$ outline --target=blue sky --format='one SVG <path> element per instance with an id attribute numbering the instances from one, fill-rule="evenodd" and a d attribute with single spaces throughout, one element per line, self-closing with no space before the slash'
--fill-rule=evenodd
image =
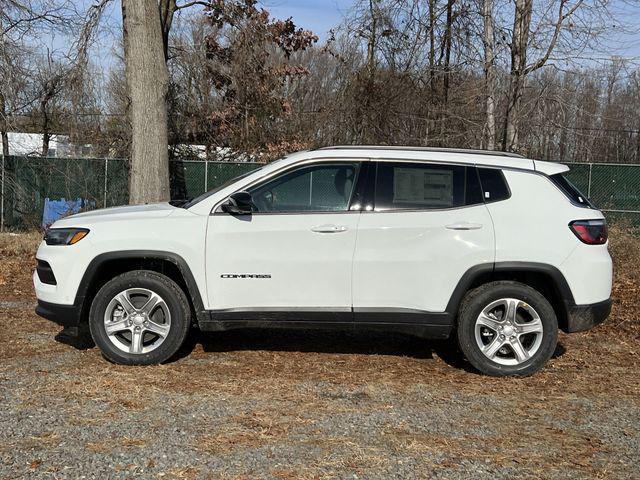
<path id="1" fill-rule="evenodd" d="M 313 31 L 319 36 L 321 41 L 325 39 L 329 30 L 339 24 L 342 18 L 354 4 L 356 0 L 263 0 L 259 2 L 270 12 L 273 17 L 283 19 L 292 16 L 296 25 Z M 619 55 L 625 57 L 632 57 L 640 61 L 640 31 L 633 35 L 625 35 L 612 40 L 605 54 Z M 626 0 L 611 0 L 611 5 L 618 16 L 626 23 L 632 25 L 640 25 L 640 6 L 635 3 L 630 3 Z"/>
<path id="2" fill-rule="evenodd" d="M 260 5 L 269 11 L 272 17 L 282 19 L 292 17 L 297 26 L 311 30 L 319 36 L 321 42 L 327 38 L 328 31 L 339 24 L 344 16 L 353 6 L 356 0 L 260 0 Z M 112 64 L 117 47 L 117 40 L 120 34 L 119 30 L 121 22 L 120 15 L 120 2 L 118 0 L 110 3 L 106 13 L 108 23 L 113 27 L 108 34 L 103 35 L 93 53 L 99 59 L 97 63 L 104 66 Z M 622 35 L 608 41 L 608 45 L 598 51 L 596 56 L 601 59 L 605 59 L 615 55 L 633 59 L 640 63 L 640 31 L 630 35 Z M 611 4 L 617 15 L 628 25 L 640 25 L 640 6 L 635 3 L 630 3 L 626 0 L 611 0 Z M 62 38 L 54 42 L 54 48 L 64 49 L 66 43 Z M 94 0 L 77 0 L 85 5 L 91 4 Z"/>
<path id="3" fill-rule="evenodd" d="M 325 39 L 329 30 L 339 24 L 343 16 L 354 5 L 354 0 L 265 0 L 260 3 L 271 13 L 272 17 L 280 19 L 285 19 L 291 16 L 297 25 L 303 28 L 312 30 L 319 36 L 321 40 Z"/>

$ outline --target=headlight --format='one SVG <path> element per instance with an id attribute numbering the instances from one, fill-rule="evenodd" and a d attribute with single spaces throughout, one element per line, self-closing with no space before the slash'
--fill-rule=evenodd
<path id="1" fill-rule="evenodd" d="M 44 240 L 47 245 L 73 245 L 81 240 L 89 233 L 89 229 L 77 228 L 54 228 L 48 230 L 45 235 Z"/>

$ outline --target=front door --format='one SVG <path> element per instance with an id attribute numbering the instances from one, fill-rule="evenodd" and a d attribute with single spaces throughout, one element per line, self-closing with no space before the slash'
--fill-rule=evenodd
<path id="1" fill-rule="evenodd" d="M 335 319 L 351 319 L 351 295 L 352 263 L 360 212 L 349 210 L 361 169 L 361 161 L 317 161 L 311 164 L 293 167 L 247 188 L 255 206 L 253 215 L 234 216 L 217 211 L 208 220 L 206 266 L 209 301 L 215 311 L 238 312 L 237 318 L 266 318 L 300 320 L 336 313 Z M 276 316 L 263 315 L 270 312 Z"/>

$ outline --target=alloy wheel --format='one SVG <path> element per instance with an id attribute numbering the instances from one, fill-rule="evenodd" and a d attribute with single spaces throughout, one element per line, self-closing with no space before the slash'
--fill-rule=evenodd
<path id="1" fill-rule="evenodd" d="M 153 291 L 142 288 L 130 288 L 119 293 L 108 303 L 104 316 L 104 328 L 110 342 L 122 351 L 133 354 L 143 354 L 151 352 L 160 346 L 168 336 L 171 326 L 171 315 L 167 304 L 163 298 Z"/>
<path id="2" fill-rule="evenodd" d="M 502 298 L 487 305 L 478 316 L 475 323 L 475 338 L 478 346 L 483 354 L 492 361 L 504 365 L 519 365 L 529 360 L 539 349 L 543 339 L 543 324 L 538 314 L 532 306 L 521 300 L 513 298 Z"/>

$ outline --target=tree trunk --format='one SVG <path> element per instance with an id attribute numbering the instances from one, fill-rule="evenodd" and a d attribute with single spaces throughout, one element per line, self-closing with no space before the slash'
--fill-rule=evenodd
<path id="1" fill-rule="evenodd" d="M 436 87 L 435 89 L 435 40 L 436 4 L 437 0 L 429 0 L 429 70 L 430 86 L 432 97 L 432 101 L 435 96 Z"/>
<path id="2" fill-rule="evenodd" d="M 159 0 L 158 4 L 160 15 L 160 19 L 162 32 L 163 48 L 165 63 L 168 59 L 168 52 L 169 34 L 171 29 L 173 18 L 177 8 L 176 0 Z"/>
<path id="3" fill-rule="evenodd" d="M 636 130 L 636 143 L 635 154 L 634 163 L 638 163 L 640 160 L 640 126 L 637 132 Z"/>
<path id="4" fill-rule="evenodd" d="M 485 85 L 485 113 L 486 111 L 484 138 L 484 147 L 489 150 L 495 150 L 495 136 L 496 132 L 495 121 L 495 75 L 494 30 L 493 7 L 493 0 L 484 0 L 483 8 L 484 26 L 483 38 L 484 46 L 484 63 Z"/>
<path id="5" fill-rule="evenodd" d="M 2 143 L 2 156 L 9 156 L 9 147 L 8 130 L 6 114 L 6 105 L 5 98 L 2 92 L 0 92 L 0 139 Z"/>
<path id="6" fill-rule="evenodd" d="M 126 75 L 128 94 L 130 101 L 129 109 L 132 132 L 131 156 L 129 190 L 131 204 L 165 201 L 169 200 L 168 132 L 167 117 L 168 72 L 165 61 L 162 32 L 157 0 L 122 0 L 122 10 Z"/>
<path id="7" fill-rule="evenodd" d="M 374 96 L 376 68 L 377 25 L 377 14 L 375 6 L 376 0 L 369 0 L 369 4 L 370 22 L 371 20 L 369 35 L 367 41 L 367 56 L 366 77 L 364 87 L 364 95 L 362 123 L 362 129 L 360 139 L 361 143 L 371 143 L 374 137 L 373 132 L 373 109 L 371 105 L 372 96 Z"/>
<path id="8" fill-rule="evenodd" d="M 41 122 L 42 137 L 41 156 L 46 157 L 48 156 L 50 140 L 50 124 L 48 112 L 48 93 L 45 93 L 45 96 L 41 102 L 40 106 L 41 112 L 41 116 L 42 124 Z"/>
<path id="9" fill-rule="evenodd" d="M 511 45 L 511 64 L 509 96 L 505 118 L 505 124 L 503 140 L 503 149 L 506 151 L 515 151 L 518 147 L 518 134 L 517 123 L 519 119 L 522 94 L 526 70 L 528 40 L 532 13 L 533 0 L 516 0 L 513 33 Z"/>
<path id="10" fill-rule="evenodd" d="M 443 84 L 445 109 L 448 101 L 450 80 L 450 63 L 452 44 L 452 34 L 453 12 L 453 5 L 456 0 L 447 0 L 446 24 L 445 35 L 444 75 Z"/>

